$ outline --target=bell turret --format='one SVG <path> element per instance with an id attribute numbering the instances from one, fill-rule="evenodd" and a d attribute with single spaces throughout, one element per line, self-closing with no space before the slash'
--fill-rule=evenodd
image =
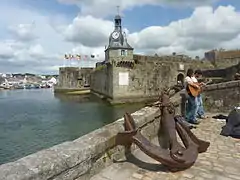
<path id="1" fill-rule="evenodd" d="M 109 40 L 109 44 L 107 49 L 112 48 L 117 49 L 115 48 L 124 49 L 133 49 L 127 42 L 126 34 L 122 32 L 122 19 L 118 11 L 118 13 L 114 18 L 114 26 L 115 26 L 114 30 L 110 35 Z"/>

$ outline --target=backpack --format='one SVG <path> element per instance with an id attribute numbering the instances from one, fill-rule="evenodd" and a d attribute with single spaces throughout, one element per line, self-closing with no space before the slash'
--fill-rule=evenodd
<path id="1" fill-rule="evenodd" d="M 226 120 L 226 125 L 223 126 L 220 135 L 226 136 L 230 136 L 235 138 L 239 138 L 240 140 L 240 107 L 235 107 L 229 114 Z"/>

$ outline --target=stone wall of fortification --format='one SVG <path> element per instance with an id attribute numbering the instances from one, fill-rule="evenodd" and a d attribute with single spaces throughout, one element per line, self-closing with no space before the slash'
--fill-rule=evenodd
<path id="1" fill-rule="evenodd" d="M 60 67 L 59 70 L 59 79 L 58 83 L 54 88 L 55 92 L 66 91 L 73 89 L 81 89 L 90 84 L 90 75 L 93 70 L 93 68 L 88 68 L 70 67 Z"/>
<path id="2" fill-rule="evenodd" d="M 240 63 L 240 57 L 236 58 L 232 58 L 218 59 L 216 60 L 216 64 L 215 68 L 226 68 L 237 64 Z"/>
<path id="3" fill-rule="evenodd" d="M 225 68 L 236 65 L 236 64 L 240 63 L 240 50 L 221 50 L 219 51 L 217 50 L 213 50 L 205 53 L 205 58 L 214 64 L 215 68 L 222 69 L 220 68 Z"/>
<path id="4" fill-rule="evenodd" d="M 63 67 L 59 68 L 59 80 L 58 85 L 59 87 L 68 88 L 77 88 L 78 86 L 78 80 L 80 69 L 81 68 L 75 67 Z"/>
<path id="5" fill-rule="evenodd" d="M 95 70 L 91 73 L 91 79 L 90 88 L 92 92 L 97 94 L 103 97 L 110 98 L 112 98 L 113 94 L 112 90 L 113 90 L 112 86 L 113 82 L 112 72 L 113 74 L 112 66 L 109 64 L 101 64 L 103 65 L 98 65 Z"/>
<path id="6" fill-rule="evenodd" d="M 240 62 L 236 65 L 225 68 L 219 69 L 212 69 L 203 71 L 203 75 L 206 77 L 220 78 L 224 81 L 234 80 L 234 77 L 236 73 L 240 73 Z"/>
<path id="7" fill-rule="evenodd" d="M 160 90 L 168 86 L 176 85 L 178 80 L 183 80 L 184 77 L 188 68 L 199 69 L 212 69 L 213 65 L 208 61 L 202 61 L 183 56 L 166 56 L 162 57 L 150 56 L 135 55 L 133 56 L 134 64 L 134 68 L 122 67 L 113 67 L 113 98 L 112 103 L 134 102 L 139 101 L 144 101 L 153 99 L 158 97 Z M 120 84 L 120 77 L 122 73 L 128 74 L 128 81 L 125 86 Z"/>
<path id="8" fill-rule="evenodd" d="M 222 83 L 214 84 L 207 86 L 203 94 L 203 98 L 205 109 L 209 112 L 228 112 L 235 107 L 240 107 L 240 82 L 239 80 L 237 81 L 230 81 Z"/>

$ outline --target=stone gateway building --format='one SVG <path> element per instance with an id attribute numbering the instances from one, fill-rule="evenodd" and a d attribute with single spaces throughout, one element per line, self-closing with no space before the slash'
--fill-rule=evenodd
<path id="1" fill-rule="evenodd" d="M 91 73 L 93 70 L 93 68 L 88 68 L 70 67 L 60 67 L 59 70 L 59 81 L 55 87 L 54 85 L 54 91 L 55 93 L 77 91 L 82 90 L 89 89 L 90 81 L 90 77 Z"/>
<path id="2" fill-rule="evenodd" d="M 161 89 L 168 85 L 168 86 L 175 85 L 179 81 L 183 81 L 184 75 L 189 67 L 206 69 L 213 68 L 213 65 L 208 61 L 201 61 L 197 58 L 192 60 L 190 57 L 181 55 L 165 56 L 157 57 L 159 56 L 153 56 L 133 55 L 134 49 L 128 44 L 126 35 L 122 30 L 122 18 L 118 15 L 114 18 L 115 28 L 109 38 L 109 43 L 105 51 L 105 61 L 96 64 L 96 68 L 91 75 L 90 87 L 92 92 L 100 96 L 113 104 L 119 103 L 136 102 L 155 99 L 159 94 Z"/>
<path id="3" fill-rule="evenodd" d="M 205 53 L 205 58 L 213 64 L 214 64 L 215 68 L 226 68 L 230 66 L 237 65 L 239 62 L 240 64 L 240 50 L 227 50 L 221 49 L 219 50 L 213 50 L 206 52 Z"/>

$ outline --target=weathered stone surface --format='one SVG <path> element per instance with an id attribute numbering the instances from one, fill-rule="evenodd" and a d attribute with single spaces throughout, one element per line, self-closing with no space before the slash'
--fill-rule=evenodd
<path id="1" fill-rule="evenodd" d="M 100 94 L 108 100 L 113 104 L 118 103 L 137 102 L 155 99 L 158 97 L 159 93 L 165 86 L 169 86 L 176 85 L 177 81 L 184 81 L 180 77 L 184 78 L 184 74 L 185 74 L 188 68 L 195 68 L 206 69 L 213 68 L 213 65 L 208 61 L 204 61 L 196 60 L 186 56 L 160 56 L 162 57 L 151 56 L 133 55 L 132 49 L 126 56 L 119 55 L 119 50 L 109 50 L 109 56 L 107 52 L 106 57 L 107 64 L 102 65 L 102 68 L 96 68 L 91 77 L 91 90 L 96 93 Z M 123 73 L 121 72 L 128 73 L 129 79 L 128 85 L 119 85 L 119 73 Z M 134 68 L 129 68 L 117 67 L 116 64 L 121 61 L 129 61 L 134 62 Z"/>
<path id="2" fill-rule="evenodd" d="M 206 86 L 205 90 L 203 94 L 203 99 L 205 103 L 204 104 L 206 109 L 211 112 L 225 112 L 232 108 L 236 106 L 240 106 L 240 81 L 232 81 L 228 82 L 216 84 Z"/>
<path id="3" fill-rule="evenodd" d="M 59 68 L 59 80 L 58 84 L 54 87 L 54 91 L 57 92 L 64 92 L 71 91 L 75 90 L 84 89 L 84 85 L 89 84 L 90 84 L 90 77 L 91 73 L 93 70 L 93 68 L 88 68 L 70 67 L 63 67 Z"/>
<path id="4" fill-rule="evenodd" d="M 238 57 L 236 62 L 230 61 L 228 62 L 230 63 L 226 63 L 228 61 L 226 59 L 222 60 L 227 64 L 225 65 L 227 66 L 222 66 L 226 69 L 219 69 L 207 70 L 203 71 L 203 75 L 206 77 L 216 77 L 221 78 L 227 80 L 233 80 L 235 75 L 235 74 L 240 72 L 240 57 L 239 59 Z M 221 67 L 216 67 L 219 68 Z"/>
<path id="5" fill-rule="evenodd" d="M 0 172 L 0 174 L 1 180 L 15 180 L 15 179 L 19 180 L 32 179 L 34 172 L 30 170 L 24 165 L 20 163 L 18 161 L 15 162 L 1 165 Z M 37 177 L 36 179 L 38 179 Z"/>

